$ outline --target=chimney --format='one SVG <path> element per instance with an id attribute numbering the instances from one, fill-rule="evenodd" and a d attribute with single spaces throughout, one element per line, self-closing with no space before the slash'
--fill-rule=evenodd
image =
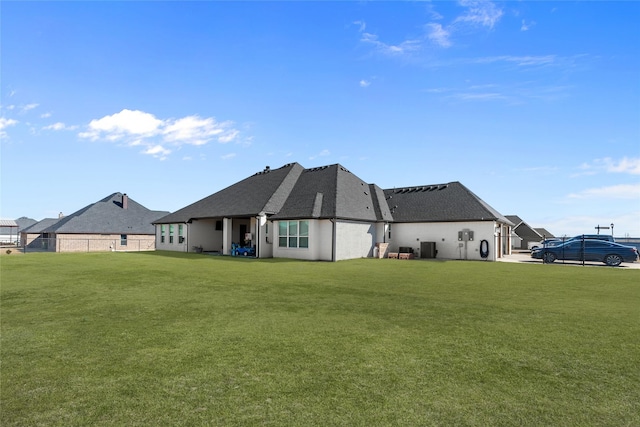
<path id="1" fill-rule="evenodd" d="M 127 209 L 128 207 L 128 197 L 126 193 L 125 192 L 122 196 L 122 207 L 123 209 Z"/>
<path id="2" fill-rule="evenodd" d="M 63 218 L 64 216 L 62 212 L 60 212 L 58 216 L 59 219 Z"/>
<path id="3" fill-rule="evenodd" d="M 270 172 L 270 166 L 266 166 L 263 172 Z"/>

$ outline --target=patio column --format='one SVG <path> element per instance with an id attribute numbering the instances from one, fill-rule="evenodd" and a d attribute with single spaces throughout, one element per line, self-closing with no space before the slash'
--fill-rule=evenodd
<path id="1" fill-rule="evenodd" d="M 223 255 L 228 255 L 231 253 L 232 237 L 233 226 L 233 222 L 231 218 L 223 218 Z"/>

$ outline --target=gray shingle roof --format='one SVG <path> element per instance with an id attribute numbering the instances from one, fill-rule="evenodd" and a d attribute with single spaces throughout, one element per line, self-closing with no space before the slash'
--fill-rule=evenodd
<path id="1" fill-rule="evenodd" d="M 336 218 L 367 221 L 428 222 L 495 220 L 512 225 L 510 221 L 457 181 L 445 184 L 383 190 L 375 184 L 368 184 L 339 164 L 306 169 L 297 163 L 290 163 L 278 169 L 266 169 L 175 212 L 156 220 L 155 224 L 187 222 L 193 219 L 254 216 L 263 213 L 270 214 L 272 219 Z"/>
<path id="2" fill-rule="evenodd" d="M 452 182 L 444 184 L 418 186 L 383 190 L 395 222 L 441 222 L 464 221 L 493 220 L 512 225 L 510 221 L 494 209 L 459 182 Z"/>
<path id="3" fill-rule="evenodd" d="M 114 193 L 113 194 L 74 213 L 56 220 L 53 224 L 41 230 L 41 232 L 51 233 L 88 234 L 155 234 L 155 229 L 151 222 L 168 213 L 165 211 L 152 211 L 136 202 L 132 198 L 127 198 L 127 207 L 123 207 L 123 193 Z"/>
<path id="4" fill-rule="evenodd" d="M 519 216 L 515 215 L 505 215 L 505 217 L 513 223 L 516 227 L 522 223 L 524 222 Z"/>
<path id="5" fill-rule="evenodd" d="M 539 235 L 544 237 L 545 238 L 552 238 L 556 237 L 554 235 L 544 228 L 534 228 L 534 229 Z"/>
<path id="6" fill-rule="evenodd" d="M 387 209 L 379 205 L 378 194 L 381 190 L 366 183 L 339 164 L 335 164 L 316 168 L 305 169 L 300 176 L 282 208 L 277 214 L 273 215 L 273 219 L 316 218 L 334 218 L 373 221 L 384 220 L 391 220 Z M 389 217 L 383 217 L 383 213 Z"/>
<path id="7" fill-rule="evenodd" d="M 262 212 L 271 214 L 279 211 L 304 168 L 297 163 L 291 163 L 277 169 L 266 169 L 224 189 L 175 212 L 154 221 L 155 224 L 186 222 L 192 219 L 203 218 L 253 216 Z"/>
<path id="8" fill-rule="evenodd" d="M 56 223 L 60 218 L 46 218 L 28 227 L 24 228 L 21 232 L 32 234 L 38 234 L 42 233 L 46 229 Z"/>

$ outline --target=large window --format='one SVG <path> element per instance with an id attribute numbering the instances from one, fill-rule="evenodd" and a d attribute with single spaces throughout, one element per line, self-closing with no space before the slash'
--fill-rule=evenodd
<path id="1" fill-rule="evenodd" d="M 121 237 L 121 243 L 120 241 L 121 246 L 126 246 L 127 244 L 127 236 L 126 234 L 122 234 Z"/>
<path id="2" fill-rule="evenodd" d="M 164 224 L 160 226 L 161 230 L 161 243 L 164 243 L 165 241 L 165 226 Z"/>
<path id="3" fill-rule="evenodd" d="M 184 225 L 180 224 L 178 226 L 178 243 L 180 243 L 180 244 L 184 242 L 183 226 Z"/>
<path id="4" fill-rule="evenodd" d="M 169 243 L 172 244 L 174 239 L 174 227 L 171 223 L 171 225 L 169 225 Z"/>
<path id="5" fill-rule="evenodd" d="M 279 247 L 300 248 L 308 248 L 309 242 L 309 221 L 279 221 Z"/>

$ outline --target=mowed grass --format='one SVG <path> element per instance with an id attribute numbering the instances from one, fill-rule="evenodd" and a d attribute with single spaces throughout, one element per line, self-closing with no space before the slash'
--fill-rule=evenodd
<path id="1" fill-rule="evenodd" d="M 640 272 L 615 268 L 455 261 L 408 261 L 367 259 L 328 263 L 285 260 L 255 260 L 160 252 L 143 253 L 35 254 L 1 257 L 1 426 L 199 426 L 431 426 L 640 426 Z"/>

